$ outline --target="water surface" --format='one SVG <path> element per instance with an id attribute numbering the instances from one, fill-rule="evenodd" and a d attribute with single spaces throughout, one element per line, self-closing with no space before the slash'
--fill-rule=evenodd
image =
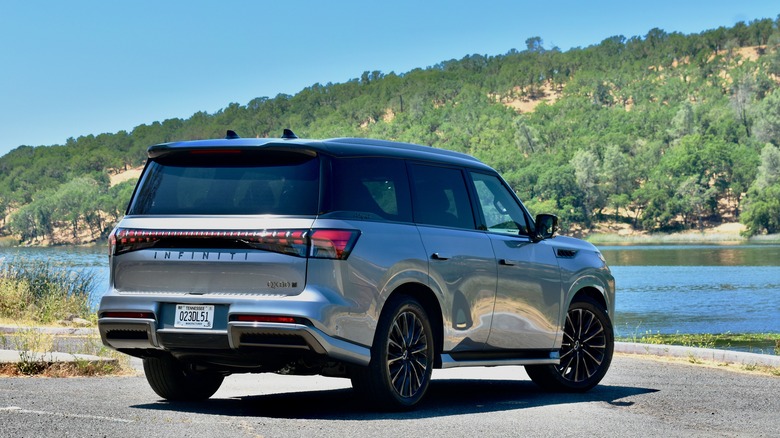
<path id="1" fill-rule="evenodd" d="M 600 246 L 601 250 L 613 270 L 617 285 L 615 327 L 617 334 L 624 336 L 641 335 L 647 333 L 755 333 L 780 332 L 780 245 L 644 245 L 640 246 Z M 108 286 L 107 249 L 103 245 L 92 247 L 0 248 L 0 259 L 11 260 L 28 258 L 46 260 L 52 264 L 66 266 L 70 269 L 86 270 L 95 274 L 96 285 L 92 303 L 96 306 Z"/>
<path id="2" fill-rule="evenodd" d="M 605 246 L 600 248 L 611 267 L 616 280 L 616 329 L 618 334 L 626 336 L 654 333 L 670 334 L 679 333 L 757 333 L 780 332 L 780 245 L 647 245 L 643 246 Z"/>

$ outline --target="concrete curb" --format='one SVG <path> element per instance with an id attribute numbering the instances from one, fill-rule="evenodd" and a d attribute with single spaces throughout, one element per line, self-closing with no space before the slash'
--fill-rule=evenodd
<path id="1" fill-rule="evenodd" d="M 24 327 L 0 326 L 0 334 L 13 334 L 20 331 L 33 330 L 43 333 L 55 336 L 97 336 L 98 334 L 97 328 L 91 327 Z"/>
<path id="2" fill-rule="evenodd" d="M 780 368 L 780 356 L 726 350 L 689 347 L 658 344 L 646 344 L 622 342 L 615 342 L 615 352 L 629 354 L 648 355 L 664 357 L 689 358 L 720 363 L 730 363 L 750 366 L 754 365 L 774 367 Z M 0 326 L 0 334 L 12 334 L 21 330 L 37 330 L 54 336 L 75 337 L 97 336 L 97 328 L 45 327 L 18 327 Z M 115 363 L 116 359 L 89 355 L 54 352 L 47 353 L 35 353 L 35 360 L 41 360 L 49 363 L 86 361 Z M 23 359 L 18 351 L 0 349 L 0 363 L 18 363 Z"/>
<path id="3" fill-rule="evenodd" d="M 751 366 L 760 365 L 758 366 L 780 367 L 780 356 L 743 352 L 728 350 L 699 348 L 658 344 L 647 344 L 620 342 L 615 342 L 615 352 L 630 354 L 649 355 L 665 357 L 686 358 L 694 358 L 700 360 L 721 363 L 737 364 Z"/>
<path id="4" fill-rule="evenodd" d="M 85 354 L 75 354 L 60 352 L 25 352 L 9 349 L 0 349 L 0 364 L 31 362 L 38 362 L 50 364 L 59 363 L 74 363 L 81 362 L 92 365 L 103 364 L 116 364 L 118 359 Z M 98 333 L 96 328 L 62 327 L 22 327 L 0 326 L 0 335 L 12 335 L 21 331 L 32 330 L 59 338 L 65 338 L 72 337 L 76 338 L 83 337 L 97 337 Z"/>

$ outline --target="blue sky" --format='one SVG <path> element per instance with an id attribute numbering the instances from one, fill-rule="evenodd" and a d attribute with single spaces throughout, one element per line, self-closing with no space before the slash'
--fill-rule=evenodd
<path id="1" fill-rule="evenodd" d="M 472 54 L 500 55 L 513 48 L 524 50 L 527 37 L 540 36 L 546 48 L 587 47 L 613 35 L 642 36 L 655 27 L 671 32 L 693 33 L 760 18 L 777 18 L 780 10 L 777 0 L 724 1 L 718 0 L 657 0 L 652 2 L 563 0 L 553 2 L 509 1 L 327 1 L 289 0 L 283 1 L 187 0 L 79 1 L 1 0 L 0 5 L 0 156 L 20 145 L 61 145 L 70 137 L 132 129 L 137 125 L 173 118 L 187 118 L 197 111 L 215 112 L 233 102 L 244 105 L 255 97 L 294 94 L 313 83 L 341 83 L 360 76 L 363 71 L 404 72 Z"/>

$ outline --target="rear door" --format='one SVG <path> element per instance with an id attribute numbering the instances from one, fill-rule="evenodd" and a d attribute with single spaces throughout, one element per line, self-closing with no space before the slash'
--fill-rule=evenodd
<path id="1" fill-rule="evenodd" d="M 440 292 L 444 323 L 444 352 L 452 352 L 482 350 L 489 334 L 496 288 L 496 265 L 490 240 L 484 232 L 476 229 L 474 216 L 464 174 L 462 169 L 421 164 L 410 164 L 414 219 L 417 224 L 428 258 L 429 274 L 434 289 Z"/>

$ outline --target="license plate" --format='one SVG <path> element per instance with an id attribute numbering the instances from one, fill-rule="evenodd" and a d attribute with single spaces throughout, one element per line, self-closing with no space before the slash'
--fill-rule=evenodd
<path id="1" fill-rule="evenodd" d="M 213 327 L 214 313 L 214 305 L 199 305 L 177 304 L 174 326 L 176 328 L 205 328 L 210 329 Z"/>

